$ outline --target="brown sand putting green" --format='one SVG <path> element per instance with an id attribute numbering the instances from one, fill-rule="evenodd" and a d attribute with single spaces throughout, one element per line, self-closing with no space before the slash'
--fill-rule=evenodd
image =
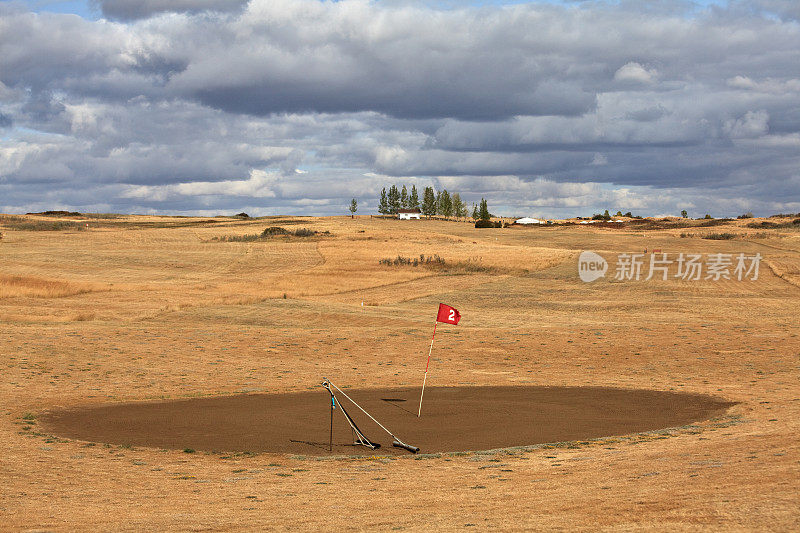
<path id="1" fill-rule="evenodd" d="M 734 403 L 708 396 L 647 390 L 578 387 L 496 387 L 430 387 L 426 389 L 421 419 L 416 417 L 420 388 L 346 390 L 347 394 L 396 436 L 426 453 L 480 450 L 613 436 L 684 425 L 718 416 Z M 321 386 L 319 391 L 281 394 L 255 394 L 148 403 L 118 404 L 79 409 L 55 410 L 44 415 L 41 420 L 46 430 L 57 435 L 82 440 L 123 445 L 225 452 L 274 452 L 310 455 L 373 454 L 408 454 L 405 450 L 392 447 L 392 438 L 337 392 L 337 397 L 367 437 L 383 446 L 377 451 L 354 445 L 350 428 L 339 409 L 334 412 L 333 451 L 328 451 L 330 423 L 330 396 Z"/>

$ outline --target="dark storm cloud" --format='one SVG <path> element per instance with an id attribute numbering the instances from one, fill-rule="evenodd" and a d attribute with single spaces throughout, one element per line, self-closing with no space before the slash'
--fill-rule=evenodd
<path id="1" fill-rule="evenodd" d="M 247 0 L 91 0 L 91 3 L 99 7 L 104 16 L 110 19 L 127 21 L 146 18 L 163 13 L 199 13 L 205 11 L 228 12 L 239 10 L 247 4 Z"/>
<path id="2" fill-rule="evenodd" d="M 420 8 L 388 10 L 366 2 L 321 3 L 313 0 L 275 0 L 251 3 L 241 16 L 232 18 L 185 17 L 147 21 L 130 27 L 72 21 L 67 24 L 54 17 L 46 18 L 25 14 L 2 35 L 4 45 L 15 52 L 2 59 L 5 84 L 35 88 L 59 86 L 81 96 L 127 97 L 136 92 L 155 98 L 194 98 L 212 107 L 241 114 L 268 115 L 287 112 L 327 113 L 373 111 L 400 118 L 453 118 L 488 121 L 519 116 L 579 116 L 594 109 L 599 94 L 618 92 L 673 92 L 683 90 L 687 82 L 703 86 L 707 93 L 725 88 L 726 79 L 756 73 L 761 77 L 784 79 L 790 62 L 800 60 L 797 27 L 763 19 L 710 18 L 702 24 L 676 17 L 650 17 L 611 10 L 568 10 L 519 6 L 498 10 L 437 11 Z M 11 43 L 30 42 L 31 47 L 11 47 Z"/>
<path id="3" fill-rule="evenodd" d="M 568 8 L 542 4 L 439 10 L 411 2 L 285 0 L 148 2 L 109 0 L 98 3 L 107 17 L 126 22 L 88 21 L 76 16 L 30 13 L 16 4 L 0 4 L 0 126 L 5 137 L 0 149 L 0 209 L 25 209 L 34 202 L 36 188 L 48 182 L 48 197 L 89 205 L 90 189 L 111 205 L 151 210 L 200 211 L 245 204 L 257 213 L 283 208 L 326 214 L 353 196 L 372 195 L 392 181 L 451 187 L 470 199 L 498 190 L 493 201 L 512 207 L 590 208 L 606 200 L 660 212 L 701 201 L 732 212 L 751 201 L 753 208 L 800 209 L 800 73 L 800 36 L 796 3 L 777 0 L 736 1 L 728 8 L 690 11 L 690 3 L 618 4 L 587 3 Z"/>

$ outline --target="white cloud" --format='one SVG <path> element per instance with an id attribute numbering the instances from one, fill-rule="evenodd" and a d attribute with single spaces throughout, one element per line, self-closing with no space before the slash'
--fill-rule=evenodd
<path id="1" fill-rule="evenodd" d="M 236 180 L 229 180 L 214 182 L 193 181 L 168 185 L 148 186 L 136 186 L 128 187 L 120 196 L 124 198 L 133 198 L 159 202 L 180 197 L 215 196 L 266 198 L 274 198 L 276 194 L 273 188 L 278 180 L 278 174 L 270 173 L 259 170 L 253 170 L 248 179 Z"/>
<path id="2" fill-rule="evenodd" d="M 637 62 L 628 62 L 617 70 L 614 75 L 614 80 L 625 82 L 634 82 L 644 84 L 652 84 L 656 79 L 659 73 L 654 69 L 647 69 Z"/>
<path id="3" fill-rule="evenodd" d="M 770 78 L 765 79 L 761 81 L 755 81 L 745 76 L 736 76 L 727 80 L 728 86 L 737 89 L 751 90 L 764 93 L 775 94 L 797 93 L 800 92 L 800 79 L 796 78 L 781 80 Z"/>

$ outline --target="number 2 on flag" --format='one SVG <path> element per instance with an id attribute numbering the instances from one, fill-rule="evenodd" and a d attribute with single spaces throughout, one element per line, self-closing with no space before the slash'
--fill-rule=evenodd
<path id="1" fill-rule="evenodd" d="M 441 322 L 456 325 L 459 321 L 461 317 L 460 313 L 454 308 L 445 304 L 440 303 L 438 312 L 437 317 L 437 322 Z"/>

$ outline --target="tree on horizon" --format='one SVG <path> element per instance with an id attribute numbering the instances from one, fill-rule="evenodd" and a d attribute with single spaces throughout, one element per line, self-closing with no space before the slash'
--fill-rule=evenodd
<path id="1" fill-rule="evenodd" d="M 443 189 L 440 195 L 438 205 L 439 203 L 439 214 L 443 215 L 446 219 L 453 215 L 453 206 L 452 199 L 450 195 L 446 189 Z"/>
<path id="2" fill-rule="evenodd" d="M 426 187 L 423 194 L 422 213 L 429 217 L 436 214 L 436 197 L 434 191 L 432 187 Z"/>
<path id="3" fill-rule="evenodd" d="M 480 204 L 478 215 L 481 220 L 491 220 L 491 215 L 488 209 L 488 205 L 486 200 L 482 197 Z"/>
<path id="4" fill-rule="evenodd" d="M 401 209 L 400 197 L 400 193 L 396 185 L 392 185 L 389 190 L 388 195 L 388 205 L 390 214 L 397 214 L 398 210 Z"/>
<path id="5" fill-rule="evenodd" d="M 381 192 L 379 203 L 378 210 L 380 214 L 389 214 L 389 208 L 385 186 Z"/>
<path id="6" fill-rule="evenodd" d="M 459 193 L 454 193 L 452 196 L 453 208 L 454 216 L 458 218 L 463 218 L 467 217 L 468 213 L 466 204 L 462 200 Z"/>
<path id="7" fill-rule="evenodd" d="M 412 209 L 419 208 L 420 204 L 418 193 L 415 185 L 412 185 L 410 195 L 408 201 L 408 207 Z"/>

